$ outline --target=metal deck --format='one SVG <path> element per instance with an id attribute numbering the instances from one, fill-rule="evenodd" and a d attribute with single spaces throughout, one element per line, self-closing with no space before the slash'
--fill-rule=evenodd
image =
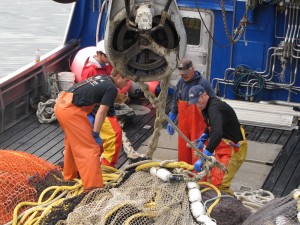
<path id="1" fill-rule="evenodd" d="M 283 145 L 282 150 L 275 161 L 273 166 L 262 187 L 263 189 L 271 191 L 276 197 L 285 196 L 300 185 L 300 133 L 299 129 L 293 131 L 250 126 L 246 125 L 245 128 L 248 140 L 256 141 L 266 143 Z M 63 133 L 58 123 L 48 124 L 40 124 L 34 114 L 33 114 L 0 134 L 0 149 L 8 149 L 12 150 L 25 151 L 43 158 L 54 164 L 63 161 Z M 155 118 L 155 110 L 147 100 L 141 100 L 135 99 L 132 104 L 140 104 L 151 108 L 150 114 L 135 116 L 132 120 L 125 123 L 124 129 L 135 150 L 138 149 L 151 135 L 153 131 L 153 126 Z M 126 154 L 122 150 L 116 167 L 120 168 L 127 160 Z M 169 106 L 172 100 L 169 98 L 166 111 L 169 111 Z"/>

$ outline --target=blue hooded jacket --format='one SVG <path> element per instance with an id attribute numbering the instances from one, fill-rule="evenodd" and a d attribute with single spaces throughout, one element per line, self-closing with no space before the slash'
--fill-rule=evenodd
<path id="1" fill-rule="evenodd" d="M 198 71 L 195 71 L 194 73 L 194 77 L 190 80 L 186 82 L 181 78 L 179 80 L 176 86 L 176 88 L 173 94 L 173 99 L 171 108 L 171 112 L 177 114 L 178 114 L 178 106 L 177 104 L 178 100 L 189 102 L 189 92 L 190 88 L 196 85 L 201 85 L 210 97 L 211 96 L 216 97 L 216 95 L 210 84 L 206 79 L 202 77 Z"/>

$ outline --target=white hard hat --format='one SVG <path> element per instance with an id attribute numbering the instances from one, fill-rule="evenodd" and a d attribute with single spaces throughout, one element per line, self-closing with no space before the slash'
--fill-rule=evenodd
<path id="1" fill-rule="evenodd" d="M 104 44 L 104 40 L 102 40 L 98 42 L 96 50 L 99 51 L 103 52 L 105 55 L 106 53 Z"/>

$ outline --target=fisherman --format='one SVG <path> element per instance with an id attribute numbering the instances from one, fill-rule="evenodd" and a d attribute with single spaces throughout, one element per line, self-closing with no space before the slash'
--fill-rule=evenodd
<path id="1" fill-rule="evenodd" d="M 62 93 L 54 107 L 55 114 L 65 134 L 64 145 L 65 143 L 64 160 L 64 166 L 63 171 L 65 180 L 72 180 L 80 175 L 85 190 L 93 188 L 103 187 L 102 173 L 101 172 L 100 156 L 103 150 L 101 146 L 103 140 L 99 137 L 99 133 L 105 119 L 110 106 L 114 106 L 114 101 L 118 92 L 117 87 L 122 88 L 127 85 L 128 79 L 124 77 L 114 69 L 110 76 L 97 76 L 89 78 L 73 86 L 67 91 Z M 93 109 L 96 104 L 100 104 L 100 106 L 96 113 L 94 127 L 92 127 L 87 116 Z"/>
<path id="2" fill-rule="evenodd" d="M 207 93 L 211 96 L 216 96 L 212 88 L 207 80 L 201 76 L 199 72 L 194 70 L 193 64 L 191 60 L 184 58 L 179 63 L 177 67 L 178 71 L 181 76 L 176 86 L 175 91 L 173 95 L 173 100 L 170 113 L 168 115 L 170 119 L 174 122 L 178 114 L 178 127 L 180 130 L 188 139 L 193 140 L 199 137 L 204 130 L 206 126 L 200 111 L 199 111 L 195 105 L 188 105 L 189 98 L 188 94 L 191 87 L 200 84 L 204 87 Z M 194 157 L 194 153 L 192 149 L 188 147 L 186 141 L 178 135 L 178 161 L 183 161 L 187 163 L 192 164 L 198 159 Z M 167 126 L 167 131 L 169 135 L 174 135 L 174 129 L 169 123 Z"/>
<path id="3" fill-rule="evenodd" d="M 101 163 L 108 166 L 114 167 L 117 161 L 119 153 L 122 147 L 122 129 L 115 115 L 114 107 L 110 107 L 108 111 L 104 121 L 101 127 L 100 133 L 100 137 L 103 141 L 103 153 L 101 156 Z M 81 78 L 87 78 L 92 77 L 98 75 L 109 75 L 113 67 L 110 65 L 106 55 L 106 52 L 104 44 L 104 39 L 97 43 L 96 51 L 96 55 L 88 59 L 88 62 L 83 69 L 81 76 Z M 92 113 L 87 116 L 94 127 L 95 115 L 99 106 L 96 106 Z M 118 94 L 116 99 L 120 99 L 123 95 L 119 93 Z"/>
<path id="4" fill-rule="evenodd" d="M 189 90 L 189 103 L 198 107 L 201 111 L 207 126 L 204 132 L 196 141 L 198 143 L 198 147 L 202 148 L 205 155 L 210 156 L 214 155 L 218 161 L 224 165 L 229 170 L 227 174 L 219 168 L 213 167 L 208 178 L 211 183 L 221 190 L 231 195 L 233 195 L 232 191 L 230 190 L 231 184 L 235 174 L 245 160 L 247 152 L 247 141 L 245 137 L 244 129 L 241 127 L 235 112 L 229 105 L 218 98 L 208 95 L 205 89 L 200 85 L 196 85 Z M 202 171 L 203 159 L 198 159 L 194 165 L 194 169 L 198 172 Z"/>
<path id="5" fill-rule="evenodd" d="M 81 80 L 84 80 L 90 77 L 98 75 L 110 75 L 112 70 L 112 67 L 108 60 L 104 44 L 104 40 L 100 40 L 102 41 L 99 41 L 96 47 L 96 54 L 89 57 L 86 62 L 81 74 Z"/>

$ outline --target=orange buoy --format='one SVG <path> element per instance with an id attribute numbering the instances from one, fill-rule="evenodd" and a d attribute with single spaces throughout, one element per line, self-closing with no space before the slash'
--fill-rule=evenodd
<path id="1" fill-rule="evenodd" d="M 70 69 L 75 75 L 75 82 L 77 82 L 81 81 L 81 77 L 82 71 L 89 56 L 90 56 L 96 53 L 96 46 L 90 46 L 92 47 L 88 47 L 84 48 L 77 52 L 77 53 L 73 61 Z"/>
<path id="2" fill-rule="evenodd" d="M 118 89 L 118 92 L 123 94 L 127 94 L 127 93 L 131 86 L 132 82 L 132 80 L 129 80 L 126 86 L 121 89 Z"/>
<path id="3" fill-rule="evenodd" d="M 160 82 L 158 81 L 152 81 L 150 82 L 145 82 L 148 86 L 148 90 L 155 95 L 156 95 L 160 94 L 155 92 L 159 92 L 157 90 L 157 88 L 160 84 Z"/>

